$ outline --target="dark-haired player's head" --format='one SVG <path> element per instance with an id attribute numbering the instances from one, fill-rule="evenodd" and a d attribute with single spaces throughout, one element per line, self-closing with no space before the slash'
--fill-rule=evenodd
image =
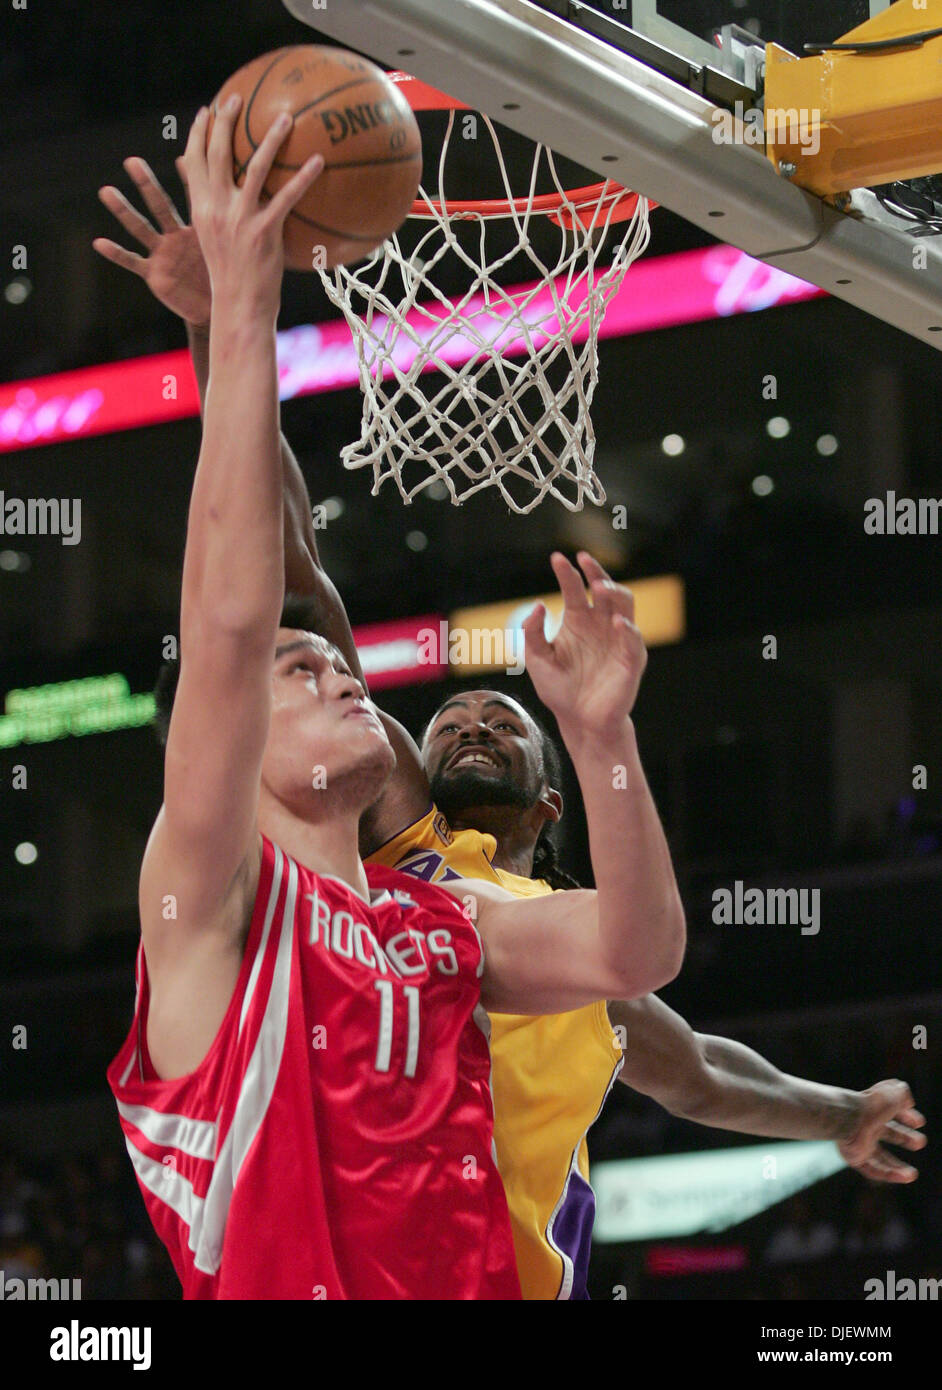
<path id="1" fill-rule="evenodd" d="M 339 811 L 363 810 L 375 800 L 395 765 L 395 756 L 375 709 L 336 646 L 308 630 L 306 606 L 293 599 L 285 605 L 277 635 L 271 675 L 270 721 L 261 769 L 260 816 L 272 801 L 302 820 L 321 820 Z M 180 672 L 179 662 L 167 662 L 158 677 L 156 727 L 165 744 Z"/>
<path id="2" fill-rule="evenodd" d="M 434 802 L 455 827 L 470 827 L 533 849 L 533 874 L 557 886 L 576 886 L 558 867 L 554 828 L 562 813 L 561 768 L 557 747 L 543 726 L 520 703 L 501 693 L 487 690 L 466 691 L 445 702 L 431 719 L 422 741 L 422 752 Z"/>

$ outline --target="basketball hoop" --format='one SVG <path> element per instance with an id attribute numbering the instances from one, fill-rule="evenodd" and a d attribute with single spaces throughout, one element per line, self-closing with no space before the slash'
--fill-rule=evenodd
<path id="1" fill-rule="evenodd" d="M 363 263 L 320 272 L 328 297 L 344 314 L 356 343 L 363 407 L 361 438 L 341 451 L 346 469 L 373 468 L 373 494 L 393 478 L 405 503 L 438 480 L 456 505 L 485 487 L 496 486 L 512 511 L 528 513 L 550 493 L 573 512 L 606 496 L 593 469 L 595 440 L 589 411 L 598 378 L 597 335 L 606 306 L 649 241 L 649 201 L 609 180 L 567 191 L 560 181 L 551 149 L 536 145 L 527 192 L 512 192 L 498 135 L 490 118 L 479 115 L 491 138 L 504 191 L 504 197 L 462 201 L 446 197 L 446 167 L 457 113 L 468 107 L 404 73 L 391 73 L 415 111 L 447 111 L 447 127 L 438 161 L 438 197 L 421 188 L 405 225 Z M 523 255 L 537 278 L 520 287 L 502 288 L 493 277 L 515 257 Z M 532 219 L 542 218 L 559 230 L 551 256 L 538 256 L 530 237 Z M 461 291 L 448 295 L 438 283 L 446 266 L 460 271 Z M 502 248 L 488 250 L 488 226 L 498 220 L 507 231 Z M 544 165 L 554 186 L 552 193 L 535 192 Z M 597 257 L 611 240 L 611 264 L 597 269 Z M 442 374 L 424 392 L 421 379 L 428 372 Z M 402 243 L 406 228 L 417 243 L 407 252 Z"/>

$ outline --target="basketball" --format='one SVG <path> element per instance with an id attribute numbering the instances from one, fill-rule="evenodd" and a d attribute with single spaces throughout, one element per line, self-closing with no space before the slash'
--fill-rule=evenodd
<path id="1" fill-rule="evenodd" d="M 234 176 L 240 186 L 252 155 L 277 116 L 287 111 L 295 122 L 275 161 L 264 188 L 269 197 L 279 190 L 312 155 L 322 153 L 325 159 L 325 169 L 288 215 L 285 224 L 285 263 L 288 268 L 307 271 L 355 262 L 367 256 L 401 225 L 416 196 L 422 170 L 420 133 L 410 105 L 395 83 L 376 65 L 350 51 L 322 45 L 300 45 L 262 55 L 238 70 L 222 87 L 211 106 L 209 133 L 221 104 L 234 92 L 243 97 L 233 134 Z"/>

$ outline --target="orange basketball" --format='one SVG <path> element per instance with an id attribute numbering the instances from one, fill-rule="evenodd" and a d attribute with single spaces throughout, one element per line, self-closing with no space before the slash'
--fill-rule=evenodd
<path id="1" fill-rule="evenodd" d="M 299 270 L 356 262 L 370 253 L 401 225 L 416 196 L 422 169 L 420 133 L 412 109 L 399 89 L 378 66 L 350 51 L 319 45 L 301 45 L 270 52 L 241 67 L 223 86 L 211 107 L 209 131 L 220 105 L 235 91 L 243 98 L 233 133 L 234 177 L 241 185 L 249 160 L 275 118 L 286 110 L 295 122 L 275 160 L 264 189 L 271 196 L 314 154 L 324 154 L 325 169 L 284 222 L 286 266 Z"/>

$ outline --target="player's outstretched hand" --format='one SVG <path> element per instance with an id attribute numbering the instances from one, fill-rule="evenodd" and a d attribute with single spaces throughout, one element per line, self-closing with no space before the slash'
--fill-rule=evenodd
<path id="1" fill-rule="evenodd" d="M 278 150 L 291 130 L 291 117 L 285 113 L 274 120 L 250 159 L 241 187 L 236 185 L 233 174 L 232 133 L 242 98 L 233 94 L 217 113 L 207 145 L 208 108 L 202 108 L 193 122 L 181 166 L 190 199 L 192 219 L 209 273 L 215 313 L 223 304 L 243 321 L 256 315 L 277 318 L 284 261 L 283 225 L 289 211 L 324 169 L 323 155 L 313 155 L 283 187 L 263 201 L 264 186 Z"/>
<path id="2" fill-rule="evenodd" d="M 540 700 L 554 713 L 561 727 L 603 738 L 616 735 L 632 710 L 647 659 L 646 647 L 634 620 L 634 598 L 630 591 L 613 582 L 605 570 L 587 552 L 579 552 L 577 559 L 591 594 L 591 604 L 579 572 L 560 554 L 555 552 L 550 560 L 565 601 L 564 622 L 552 642 L 547 641 L 544 632 L 545 607 L 540 603 L 523 624 L 526 646 L 526 666 Z"/>
<path id="3" fill-rule="evenodd" d="M 186 322 L 201 330 L 208 329 L 211 311 L 211 289 L 209 275 L 195 229 L 183 221 L 174 204 L 145 160 L 136 156 L 124 160 L 124 168 L 136 185 L 143 200 L 153 217 L 156 227 L 136 209 L 115 186 L 105 186 L 99 189 L 99 199 L 130 235 L 149 253 L 144 257 L 104 237 L 94 239 L 93 248 L 105 258 L 142 278 L 157 299 Z"/>
<path id="4" fill-rule="evenodd" d="M 883 1146 L 886 1142 L 911 1150 L 921 1150 L 927 1143 L 926 1136 L 920 1132 L 926 1118 L 915 1108 L 913 1097 L 907 1083 L 894 1079 L 881 1081 L 861 1093 L 861 1113 L 858 1125 L 851 1137 L 838 1145 L 840 1153 L 848 1164 L 870 1180 L 897 1183 L 913 1182 L 918 1176 L 918 1171 Z"/>

